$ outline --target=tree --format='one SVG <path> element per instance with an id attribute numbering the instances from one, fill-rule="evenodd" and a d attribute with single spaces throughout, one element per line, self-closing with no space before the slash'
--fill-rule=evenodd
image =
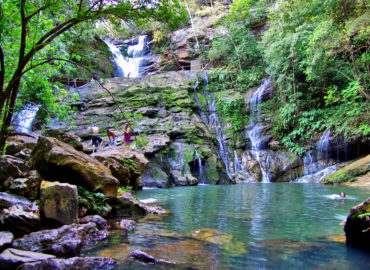
<path id="1" fill-rule="evenodd" d="M 140 0 L 136 1 L 120 0 L 4 0 L 0 3 L 0 149 L 4 148 L 6 139 L 17 99 L 26 74 L 31 74 L 43 67 L 54 65 L 58 62 L 63 65 L 63 60 L 68 60 L 60 56 L 53 46 L 58 39 L 68 31 L 85 22 L 92 24 L 99 20 L 106 20 L 117 18 L 128 21 L 145 20 L 151 19 L 168 22 L 173 28 L 185 18 L 183 10 L 176 0 Z M 33 74 L 41 78 L 44 74 Z"/>

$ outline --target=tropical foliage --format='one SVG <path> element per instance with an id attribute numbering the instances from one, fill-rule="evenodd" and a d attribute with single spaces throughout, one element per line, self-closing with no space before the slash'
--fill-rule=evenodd
<path id="1" fill-rule="evenodd" d="M 152 1 L 148 0 L 135 2 L 122 0 L 97 1 L 47 0 L 5 0 L 0 3 L 0 131 L 0 148 L 4 147 L 6 137 L 16 105 L 20 97 L 42 100 L 49 104 L 48 108 L 53 113 L 60 111 L 65 112 L 66 108 L 59 109 L 56 100 L 63 100 L 67 94 L 55 84 L 51 84 L 51 77 L 62 70 L 68 73 L 73 69 L 72 65 L 82 57 L 72 49 L 68 41 L 73 42 L 70 38 L 74 31 L 78 31 L 79 26 L 87 30 L 93 28 L 93 23 L 99 20 L 123 20 L 130 22 L 141 23 L 146 20 L 151 19 L 169 23 L 170 27 L 175 27 L 182 19 L 184 14 L 180 5 L 176 0 L 170 0 Z"/>

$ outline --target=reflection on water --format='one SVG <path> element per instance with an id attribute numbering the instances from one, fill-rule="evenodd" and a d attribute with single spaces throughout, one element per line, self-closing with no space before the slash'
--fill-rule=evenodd
<path id="1" fill-rule="evenodd" d="M 85 249 L 84 256 L 107 256 L 110 250 L 113 258 L 122 257 L 116 269 L 183 269 L 187 267 L 200 269 L 370 269 L 370 264 L 367 254 L 346 247 L 343 241 L 343 226 L 339 225 L 341 218 L 347 216 L 349 209 L 367 198 L 370 192 L 346 187 L 336 187 L 311 184 L 272 183 L 270 184 L 253 183 L 225 186 L 204 186 L 167 189 L 144 190 L 138 194 L 139 200 L 156 200 L 163 207 L 171 211 L 170 215 L 155 219 L 147 218 L 138 220 L 135 231 L 126 236 L 116 234 L 115 238 L 100 242 L 97 246 Z M 140 249 L 160 259 L 176 263 L 176 265 L 145 266 L 126 260 L 128 251 Z M 339 194 L 342 190 L 350 196 L 346 199 L 330 199 L 330 194 Z"/>

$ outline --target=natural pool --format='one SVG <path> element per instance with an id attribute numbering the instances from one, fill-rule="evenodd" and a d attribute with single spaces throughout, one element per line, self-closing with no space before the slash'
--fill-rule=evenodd
<path id="1" fill-rule="evenodd" d="M 137 220 L 136 230 L 127 237 L 119 230 L 115 230 L 111 237 L 84 251 L 84 256 L 109 256 L 119 260 L 118 269 L 255 269 L 370 269 L 370 254 L 346 247 L 343 241 L 343 225 L 339 224 L 345 219 L 351 208 L 369 197 L 370 191 L 347 187 L 326 186 L 315 184 L 269 183 L 252 183 L 246 184 L 214 186 L 210 185 L 164 189 L 149 189 L 136 193 L 139 200 L 155 200 L 160 206 L 171 211 L 171 214 L 163 217 L 150 216 Z M 138 263 L 124 261 L 129 252 L 135 249 L 140 249 L 156 257 L 169 261 L 176 262 L 176 266 L 170 265 L 145 266 Z M 340 193 L 342 190 L 349 196 L 345 199 L 333 199 L 331 195 Z"/>

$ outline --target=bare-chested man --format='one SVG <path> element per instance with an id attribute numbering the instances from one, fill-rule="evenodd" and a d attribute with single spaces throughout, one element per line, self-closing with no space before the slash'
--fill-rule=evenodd
<path id="1" fill-rule="evenodd" d="M 99 128 L 95 125 L 94 124 L 91 128 L 92 137 L 93 153 L 95 152 L 95 148 L 97 152 L 99 148 L 101 146 L 103 142 L 102 138 L 98 136 L 99 130 Z"/>

